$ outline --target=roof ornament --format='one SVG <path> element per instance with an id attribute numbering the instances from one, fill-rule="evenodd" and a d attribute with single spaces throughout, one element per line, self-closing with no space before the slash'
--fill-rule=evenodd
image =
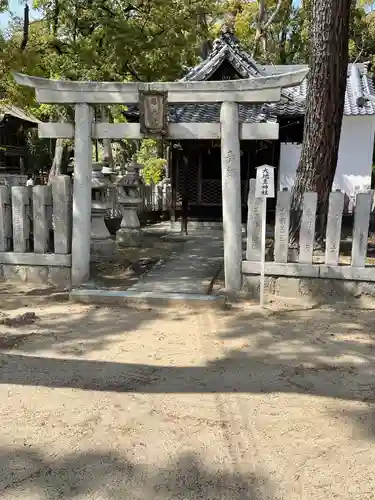
<path id="1" fill-rule="evenodd" d="M 223 41 L 224 40 L 227 44 L 232 45 L 237 45 L 240 43 L 238 38 L 236 37 L 234 33 L 235 17 L 232 13 L 228 13 L 225 17 L 224 22 L 221 26 L 220 29 L 220 36 L 219 40 Z"/>
<path id="2" fill-rule="evenodd" d="M 220 28 L 220 33 L 221 35 L 226 34 L 233 34 L 233 27 L 226 23 L 223 23 Z"/>
<path id="3" fill-rule="evenodd" d="M 232 12 L 227 12 L 224 16 L 224 22 L 221 27 L 220 29 L 220 33 L 224 34 L 225 33 L 232 33 L 233 35 L 234 29 L 235 20 L 235 16 Z"/>
<path id="4" fill-rule="evenodd" d="M 356 105 L 361 108 L 365 106 L 366 102 L 366 99 L 363 93 L 361 74 L 359 69 L 355 63 L 352 63 L 350 71 L 349 80 Z"/>
<path id="5" fill-rule="evenodd" d="M 363 73 L 365 74 L 369 74 L 367 73 L 371 72 L 372 68 L 372 63 L 371 61 L 367 61 L 365 62 L 364 63 L 364 68 Z"/>

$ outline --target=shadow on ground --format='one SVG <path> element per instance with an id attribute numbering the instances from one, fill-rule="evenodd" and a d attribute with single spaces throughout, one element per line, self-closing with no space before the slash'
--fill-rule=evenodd
<path id="1" fill-rule="evenodd" d="M 44 500 L 73 499 L 85 494 L 85 498 L 110 498 L 114 500 L 134 499 L 139 500 L 192 499 L 219 500 L 272 500 L 274 489 L 268 480 L 260 474 L 250 472 L 246 475 L 217 470 L 208 469 L 197 456 L 190 454 L 181 454 L 176 463 L 172 462 L 163 468 L 160 464 L 144 465 L 111 452 L 104 455 L 92 452 L 85 454 L 71 454 L 57 461 L 46 460 L 39 451 L 20 449 L 9 450 L 1 449 L 0 454 L 0 492 L 3 498 L 10 498 L 18 493 L 29 493 L 34 499 L 35 495 L 43 495 Z"/>
<path id="2" fill-rule="evenodd" d="M 106 349 L 111 343 L 115 343 L 119 337 L 123 338 L 138 329 L 150 324 L 165 313 L 156 310 L 132 311 L 126 308 L 115 310 L 110 308 L 95 306 L 77 306 L 70 304 L 69 300 L 59 295 L 52 300 L 48 297 L 38 296 L 36 301 L 32 300 L 31 296 L 26 296 L 18 302 L 18 307 L 30 314 L 35 314 L 35 320 L 22 326 L 22 315 L 16 310 L 16 305 L 10 310 L 6 309 L 0 312 L 0 350 L 7 351 L 22 348 L 25 352 L 36 353 L 40 351 L 53 349 L 58 355 L 69 355 L 82 356 L 91 352 Z M 20 327 L 13 327 L 4 325 L 8 320 L 21 323 Z"/>
<path id="3" fill-rule="evenodd" d="M 155 394 L 222 393 L 266 394 L 276 393 L 298 394 L 365 403 L 366 407 L 351 409 L 341 417 L 353 420 L 360 436 L 372 439 L 375 435 L 375 348 L 374 311 L 338 307 L 264 312 L 256 308 L 235 307 L 230 311 L 194 313 L 194 320 L 198 322 L 199 350 L 203 354 L 201 363 L 194 363 L 193 345 L 189 335 L 191 310 L 159 310 L 153 309 L 141 311 L 92 307 L 82 307 L 67 313 L 65 302 L 52 307 L 53 313 L 46 314 L 25 332 L 12 328 L 8 328 L 0 346 L 0 384 L 58 388 L 75 388 L 85 390 L 124 393 L 134 392 Z M 127 361 L 106 361 L 105 349 L 128 338 L 133 340 L 126 347 Z M 102 351 L 101 359 L 82 359 Z M 132 352 L 135 348 L 138 362 L 131 362 Z M 159 356 L 151 361 L 150 351 L 157 351 Z M 185 359 L 179 357 L 179 350 L 185 350 Z M 163 363 L 168 350 L 168 362 Z M 175 335 L 179 335 L 179 342 L 175 342 Z"/>
<path id="4" fill-rule="evenodd" d="M 236 392 L 249 393 L 294 392 L 350 400 L 375 402 L 374 376 L 375 372 L 375 332 L 373 328 L 373 311 L 331 310 L 288 311 L 265 314 L 261 312 L 237 310 L 219 313 L 219 320 L 222 327 L 205 340 L 207 363 L 203 366 L 172 366 L 146 363 L 131 363 L 55 357 L 53 353 L 78 355 L 101 349 L 135 332 L 142 327 L 152 329 L 154 320 L 164 318 L 168 323 L 165 334 L 173 344 L 173 332 L 180 329 L 184 320 L 191 312 L 113 310 L 87 308 L 84 314 L 73 314 L 66 318 L 46 318 L 41 332 L 23 336 L 10 333 L 9 348 L 3 347 L 0 356 L 0 383 L 54 387 L 70 387 L 90 390 L 123 392 L 136 391 L 155 393 L 197 393 Z M 202 333 L 211 328 L 206 314 L 197 315 Z M 18 345 L 27 355 L 17 353 L 12 347 L 12 335 L 20 340 Z M 34 355 L 39 349 L 53 349 L 51 358 Z M 54 330 L 61 321 L 65 329 L 55 335 Z M 75 324 L 84 322 L 86 329 L 75 330 Z M 220 357 L 214 352 L 219 345 Z M 187 330 L 186 343 L 190 339 Z M 143 357 L 147 359 L 147 349 Z"/>

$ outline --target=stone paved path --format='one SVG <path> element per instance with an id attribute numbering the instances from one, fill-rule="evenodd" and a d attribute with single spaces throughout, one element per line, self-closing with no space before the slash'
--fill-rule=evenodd
<path id="1" fill-rule="evenodd" d="M 128 290 L 132 292 L 147 292 L 201 294 L 207 293 L 209 283 L 214 276 L 223 260 L 223 236 L 221 231 L 217 231 L 209 230 L 209 233 L 197 232 L 192 235 L 192 239 L 185 242 L 180 249 L 176 251 L 163 263 L 155 266 L 150 272 L 145 275 L 134 285 Z"/>

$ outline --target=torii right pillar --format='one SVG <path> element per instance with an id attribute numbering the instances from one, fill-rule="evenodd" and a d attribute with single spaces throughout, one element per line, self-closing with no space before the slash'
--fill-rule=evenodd
<path id="1" fill-rule="evenodd" d="M 237 102 L 223 102 L 221 106 L 220 120 L 221 126 L 221 159 L 222 181 L 222 200 L 223 222 L 224 244 L 224 262 L 225 288 L 229 291 L 239 291 L 242 286 L 242 276 L 241 272 L 242 260 L 242 231 L 241 208 L 241 190 L 240 157 L 239 114 Z"/>

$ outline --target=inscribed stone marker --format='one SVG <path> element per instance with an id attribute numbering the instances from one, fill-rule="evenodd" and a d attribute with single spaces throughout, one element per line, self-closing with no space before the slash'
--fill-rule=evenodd
<path id="1" fill-rule="evenodd" d="M 345 195 L 341 191 L 331 192 L 329 198 L 329 208 L 327 221 L 326 238 L 326 242 L 325 263 L 328 265 L 337 265 L 339 261 L 339 253 L 341 237 L 342 215 L 343 215 L 344 201 Z"/>
<path id="2" fill-rule="evenodd" d="M 0 186 L 0 252 L 9 251 L 11 247 L 12 229 L 11 216 L 10 193 L 10 188 L 7 186 Z"/>
<path id="3" fill-rule="evenodd" d="M 24 253 L 30 250 L 30 192 L 28 187 L 20 186 L 14 186 L 11 188 L 12 202 L 12 211 L 13 233 L 13 248 L 14 252 L 19 252 Z"/>
<path id="4" fill-rule="evenodd" d="M 49 224 L 49 207 L 52 203 L 51 190 L 51 186 L 33 186 L 33 220 L 34 242 L 34 253 L 44 253 L 48 252 L 49 246 L 50 225 Z"/>
<path id="5" fill-rule="evenodd" d="M 275 230 L 274 258 L 275 262 L 286 263 L 288 259 L 289 230 L 290 220 L 291 194 L 287 191 L 280 191 L 277 195 L 276 213 Z"/>
<path id="6" fill-rule="evenodd" d="M 356 201 L 354 222 L 351 265 L 357 267 L 364 267 L 366 258 L 368 241 L 369 224 L 370 220 L 371 202 L 372 202 L 371 193 L 359 193 L 356 197 Z"/>
<path id="7" fill-rule="evenodd" d="M 250 179 L 248 199 L 248 210 L 247 235 L 246 260 L 253 261 L 261 261 L 261 218 L 262 198 L 255 198 L 256 179 Z"/>
<path id="8" fill-rule="evenodd" d="M 299 263 L 312 263 L 314 246 L 317 203 L 317 193 L 313 192 L 304 193 L 303 202 L 303 209 L 299 240 Z"/>
<path id="9" fill-rule="evenodd" d="M 65 175 L 63 176 L 57 176 L 53 179 L 52 186 L 53 215 L 54 229 L 54 252 L 60 254 L 67 254 L 71 253 L 72 216 L 72 187 L 71 178 Z"/>

